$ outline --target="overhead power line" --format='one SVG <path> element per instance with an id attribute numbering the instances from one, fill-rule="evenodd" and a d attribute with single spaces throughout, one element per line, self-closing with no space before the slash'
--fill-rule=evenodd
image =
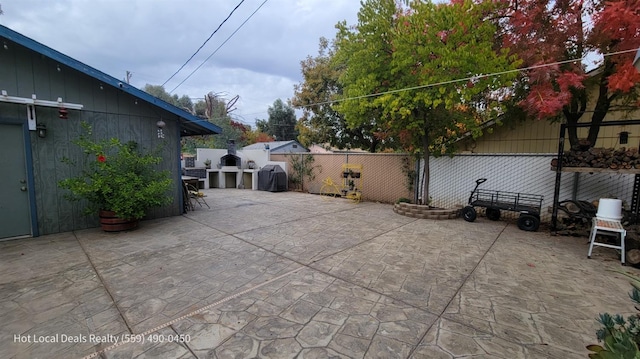
<path id="1" fill-rule="evenodd" d="M 232 15 L 240 6 L 245 0 L 241 0 L 234 8 L 229 14 L 219 25 L 204 42 L 185 62 L 182 66 L 165 81 L 162 85 L 163 87 L 175 76 L 191 61 L 194 57 L 206 44 L 217 32 Z"/>
<path id="2" fill-rule="evenodd" d="M 380 96 L 383 95 L 415 90 L 445 85 L 460 82 L 503 75 L 509 73 L 525 71 L 535 69 L 552 66 L 575 62 L 586 60 L 584 57 L 579 59 L 574 59 L 561 61 L 550 63 L 531 66 L 529 67 L 486 74 L 477 75 L 456 79 L 434 83 L 392 90 L 347 98 L 321 102 L 305 105 L 300 107 L 307 107 L 337 103 L 353 100 Z M 603 54 L 603 57 L 638 51 L 640 48 L 633 48 L 635 49 L 626 50 Z"/>
<path id="3" fill-rule="evenodd" d="M 247 23 L 262 7 L 268 0 L 264 0 L 254 12 L 241 24 L 234 30 L 232 34 L 228 36 L 226 40 L 215 49 L 213 53 L 212 53 L 182 81 L 168 93 L 171 94 L 179 87 L 185 82 L 196 72 L 223 46 Z"/>

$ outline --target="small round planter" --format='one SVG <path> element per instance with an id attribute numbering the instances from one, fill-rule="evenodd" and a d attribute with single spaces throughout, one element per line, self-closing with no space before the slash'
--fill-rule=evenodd
<path id="1" fill-rule="evenodd" d="M 138 227 L 139 221 L 138 219 L 123 219 L 116 216 L 115 212 L 100 210 L 99 215 L 101 227 L 104 231 L 109 232 L 117 232 L 129 230 L 132 230 Z"/>
<path id="2" fill-rule="evenodd" d="M 398 214 L 410 217 L 424 219 L 433 219 L 437 220 L 452 219 L 457 218 L 459 210 L 457 209 L 445 209 L 435 208 L 425 205 L 419 205 L 402 202 L 394 204 L 393 211 Z"/>

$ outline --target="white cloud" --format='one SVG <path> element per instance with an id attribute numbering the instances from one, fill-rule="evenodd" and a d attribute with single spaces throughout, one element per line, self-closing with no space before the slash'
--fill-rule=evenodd
<path id="1" fill-rule="evenodd" d="M 0 16 L 0 23 L 31 38 L 117 78 L 124 78 L 126 70 L 133 72 L 132 84 L 141 88 L 147 83 L 159 85 L 169 78 L 204 41 L 240 1 L 219 1 L 199 0 L 181 1 L 159 0 L 1 0 L 4 15 Z M 238 32 L 188 80 L 177 89 L 174 93 L 198 98 L 211 91 L 227 94 L 227 99 L 240 94 L 235 113 L 253 125 L 254 118 L 267 118 L 267 109 L 278 98 L 285 101 L 293 96 L 293 85 L 301 81 L 300 62 L 309 55 L 317 55 L 319 37 L 332 38 L 335 34 L 335 24 L 344 20 L 353 25 L 359 8 L 359 0 L 268 0 Z M 177 85 L 199 65 L 253 13 L 264 0 L 245 0 L 228 21 L 185 68 L 164 87 L 169 91 Z"/>

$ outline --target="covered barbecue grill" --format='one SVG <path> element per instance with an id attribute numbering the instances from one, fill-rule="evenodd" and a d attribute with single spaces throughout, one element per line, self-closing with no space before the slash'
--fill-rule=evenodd
<path id="1" fill-rule="evenodd" d="M 265 165 L 258 173 L 258 190 L 261 190 L 274 192 L 285 191 L 287 190 L 287 176 L 285 171 L 278 165 Z"/>

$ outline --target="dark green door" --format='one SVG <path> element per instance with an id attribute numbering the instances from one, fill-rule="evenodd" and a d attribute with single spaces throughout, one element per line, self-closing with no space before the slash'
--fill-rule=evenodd
<path id="1" fill-rule="evenodd" d="M 31 235 L 29 196 L 27 181 L 26 161 L 24 137 L 23 129 L 21 125 L 12 125 L 0 124 L 0 240 L 18 236 Z"/>

